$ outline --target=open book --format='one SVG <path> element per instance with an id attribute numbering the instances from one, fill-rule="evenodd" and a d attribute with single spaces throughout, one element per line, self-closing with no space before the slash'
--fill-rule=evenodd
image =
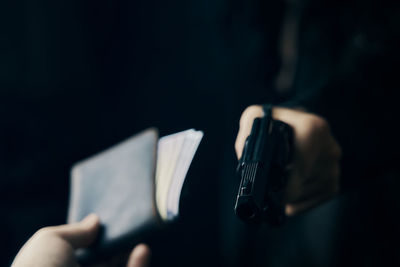
<path id="1" fill-rule="evenodd" d="M 203 136 L 203 132 L 192 129 L 163 137 L 159 139 L 157 129 L 150 128 L 110 148 L 74 165 L 71 172 L 71 182 L 70 203 L 68 213 L 68 222 L 74 222 L 79 221 L 89 214 L 94 213 L 99 215 L 102 226 L 102 230 L 95 245 L 78 253 L 82 262 L 89 262 L 114 253 L 125 248 L 131 248 L 145 234 L 153 231 L 168 221 L 172 221 L 178 216 L 180 196 L 185 178 L 197 149 Z"/>

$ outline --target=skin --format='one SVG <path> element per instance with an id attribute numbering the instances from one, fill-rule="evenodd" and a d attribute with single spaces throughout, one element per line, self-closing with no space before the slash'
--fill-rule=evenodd
<path id="1" fill-rule="evenodd" d="M 278 107 L 274 107 L 272 111 L 273 118 L 284 122 L 291 126 L 294 131 L 294 154 L 293 161 L 290 165 L 290 173 L 285 194 L 285 205 L 286 214 L 290 216 L 306 210 L 334 196 L 339 191 L 340 162 L 341 152 L 341 148 L 332 135 L 328 122 L 322 117 L 300 110 Z M 246 139 L 250 133 L 254 119 L 258 117 L 262 117 L 264 113 L 261 106 L 254 105 L 247 108 L 242 114 L 240 121 L 240 127 L 235 144 L 236 156 L 240 159 L 243 148 Z"/>
<path id="2" fill-rule="evenodd" d="M 43 228 L 36 232 L 25 244 L 18 253 L 11 266 L 16 267 L 74 267 L 79 265 L 75 256 L 75 250 L 79 248 L 84 248 L 91 244 L 95 239 L 99 229 L 100 223 L 99 218 L 96 214 L 91 214 L 81 221 L 77 223 Z M 127 264 L 128 267 L 144 267 L 149 265 L 150 249 L 145 244 L 139 244 L 134 248 L 129 257 Z M 104 266 L 116 266 L 117 260 L 112 262 L 96 265 L 97 267 Z"/>

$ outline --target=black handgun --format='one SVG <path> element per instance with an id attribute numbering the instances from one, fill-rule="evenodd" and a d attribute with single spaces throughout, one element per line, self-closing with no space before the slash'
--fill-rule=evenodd
<path id="1" fill-rule="evenodd" d="M 252 128 L 251 132 L 245 142 L 243 152 L 238 164 L 237 173 L 240 178 L 240 184 L 234 209 L 237 216 L 241 219 L 247 222 L 257 222 L 266 221 L 274 225 L 282 224 L 286 218 L 283 200 L 285 187 L 288 173 L 288 165 L 291 161 L 293 146 L 293 131 L 291 127 L 283 122 L 272 118 L 272 109 L 271 105 L 263 105 L 264 117 L 255 119 Z"/>

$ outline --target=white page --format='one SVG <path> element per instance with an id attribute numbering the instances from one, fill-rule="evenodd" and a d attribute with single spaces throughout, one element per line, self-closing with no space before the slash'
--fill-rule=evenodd
<path id="1" fill-rule="evenodd" d="M 167 200 L 171 184 L 174 179 L 174 174 L 176 171 L 177 162 L 179 162 L 181 155 L 181 151 L 185 149 L 183 146 L 187 136 L 195 132 L 193 129 L 190 129 L 185 131 L 163 137 L 159 139 L 158 145 L 157 158 L 156 181 L 156 202 L 158 210 L 160 215 L 163 219 L 167 219 Z"/>
<path id="2" fill-rule="evenodd" d="M 179 211 L 179 203 L 181 191 L 188 171 L 194 156 L 198 147 L 203 136 L 203 132 L 199 131 L 192 131 L 187 134 L 184 141 L 182 148 L 180 152 L 178 160 L 176 163 L 175 172 L 174 172 L 170 187 L 168 191 L 167 202 L 167 218 L 172 219 L 178 215 Z"/>

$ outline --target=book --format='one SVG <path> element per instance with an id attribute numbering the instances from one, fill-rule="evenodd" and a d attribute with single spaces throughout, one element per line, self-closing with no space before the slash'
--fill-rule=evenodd
<path id="1" fill-rule="evenodd" d="M 92 262 L 134 245 L 142 236 L 178 218 L 181 191 L 188 171 L 203 136 L 203 132 L 191 129 L 159 138 L 157 129 L 150 128 L 129 138 L 122 142 L 74 165 L 71 170 L 71 182 L 70 199 L 68 213 L 68 223 L 79 221 L 91 213 L 96 213 L 100 218 L 102 229 L 94 245 L 88 248 L 78 251 L 78 256 L 81 262 Z"/>

